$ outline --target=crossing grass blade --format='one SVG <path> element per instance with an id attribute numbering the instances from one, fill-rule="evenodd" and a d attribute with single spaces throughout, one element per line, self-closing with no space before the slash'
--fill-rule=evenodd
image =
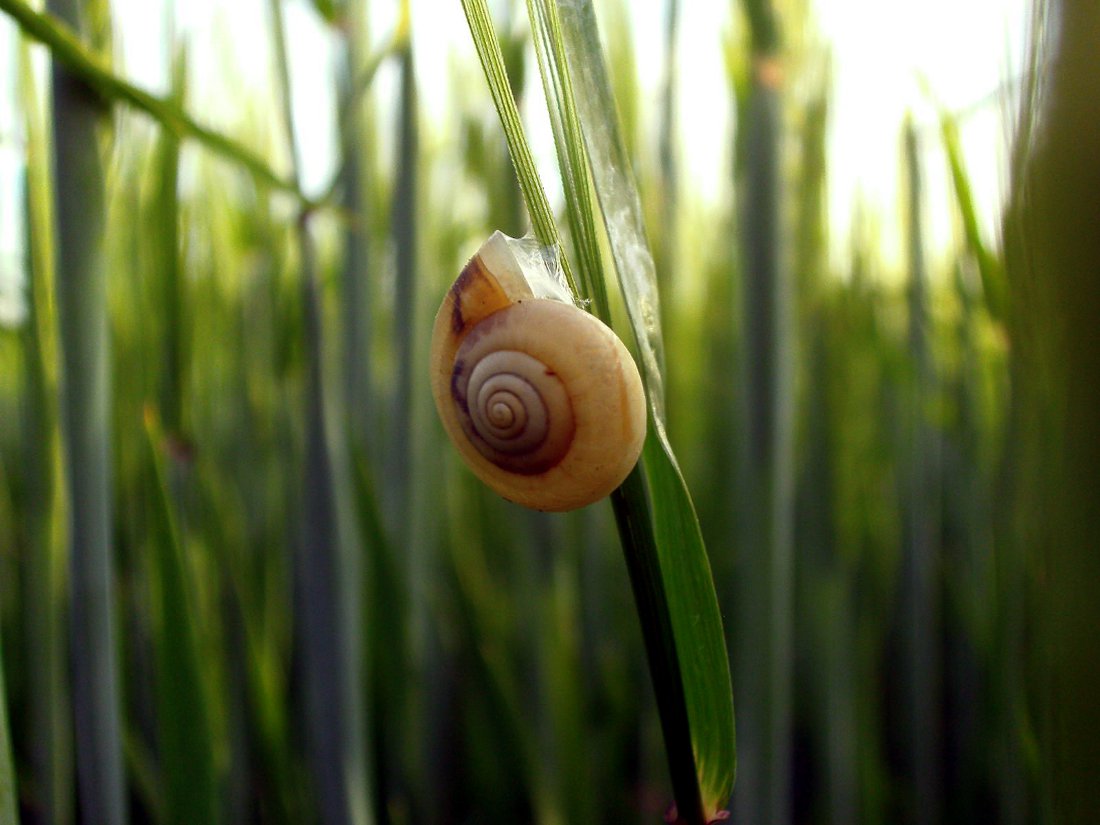
<path id="1" fill-rule="evenodd" d="M 111 72 L 100 57 L 85 46 L 76 34 L 77 29 L 66 15 L 59 14 L 50 6 L 51 13 L 41 13 L 21 0 L 0 0 L 0 8 L 19 23 L 26 35 L 47 45 L 55 59 L 85 83 L 90 94 L 104 102 L 122 101 L 154 118 L 165 128 L 181 137 L 194 139 L 213 151 L 245 167 L 260 181 L 276 189 L 290 192 L 304 203 L 310 203 L 296 182 L 274 170 L 251 149 L 229 137 L 200 124 L 170 100 L 150 94 Z"/>

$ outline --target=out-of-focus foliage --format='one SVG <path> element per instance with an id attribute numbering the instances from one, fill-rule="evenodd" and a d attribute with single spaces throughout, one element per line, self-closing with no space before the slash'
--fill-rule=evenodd
<path id="1" fill-rule="evenodd" d="M 519 510 L 478 487 L 444 441 L 427 393 L 426 335 L 441 295 L 490 230 L 524 231 L 514 176 L 487 99 L 464 69 L 445 79 L 464 112 L 442 135 L 423 136 L 411 51 L 398 49 L 399 96 L 382 100 L 370 89 L 347 118 L 355 160 L 336 189 L 342 208 L 309 209 L 256 174 L 119 108 L 105 183 L 106 321 L 110 330 L 109 375 L 110 532 L 127 796 L 135 822 L 206 816 L 225 822 L 314 822 L 322 811 L 306 694 L 319 683 L 302 578 L 311 442 L 347 462 L 334 478 L 347 542 L 362 563 L 339 567 L 341 645 L 329 661 L 362 661 L 346 716 L 365 752 L 339 766 L 350 797 L 370 800 L 348 819 L 379 822 L 657 822 L 672 798 L 629 585 L 607 505 L 558 518 Z M 739 737 L 739 788 L 778 787 L 791 823 L 864 823 L 1081 821 L 1091 746 L 1088 665 L 1095 537 L 1095 339 L 1096 254 L 1086 242 L 1096 186 L 1083 129 L 1094 89 L 1087 58 L 1062 63 L 1047 106 L 1026 109 L 1022 121 L 1047 141 L 1016 170 L 1018 188 L 999 240 L 982 239 L 955 116 L 916 126 L 908 155 L 897 149 L 911 199 L 898 215 L 863 215 L 839 256 L 826 209 L 827 61 L 805 45 L 736 27 L 726 37 L 741 149 L 720 205 L 706 204 L 647 133 L 625 3 L 611 2 L 607 37 L 613 81 L 654 249 L 674 272 L 662 272 L 669 434 L 698 510 L 724 613 L 735 683 L 771 685 L 759 712 L 787 714 L 771 727 L 773 760 Z M 4 783 L 14 779 L 24 822 L 77 822 L 69 632 L 70 591 L 59 415 L 59 334 L 46 98 L 25 60 L 19 110 L 26 123 L 27 321 L 0 333 L 0 634 L 14 777 L 0 754 L 0 821 Z M 762 151 L 774 139 L 775 225 L 791 292 L 775 341 L 753 342 L 748 223 L 734 214 Z M 774 410 L 750 424 L 749 353 L 781 351 L 790 363 L 783 404 L 791 438 L 784 507 L 760 489 L 751 435 L 774 424 Z M 772 577 L 767 632 L 757 635 L 745 576 L 775 561 L 749 512 L 766 507 L 790 538 L 789 576 Z M 751 44 L 796 52 L 791 75 L 766 109 L 774 133 L 752 132 Z M 315 2 L 319 14 L 350 42 L 345 88 L 368 66 L 372 51 L 358 2 Z M 957 248 L 944 259 L 923 248 L 921 210 L 957 215 Z M 910 245 L 906 272 L 886 271 L 873 227 L 900 221 Z M 1064 0 L 1068 37 L 1049 46 L 1071 57 L 1096 21 L 1085 0 Z M 537 77 L 520 23 L 501 26 L 511 79 Z M 241 99 L 243 145 L 274 149 L 285 139 Z M 934 161 L 950 171 L 953 199 L 933 204 L 917 185 Z M 314 308 L 303 285 L 302 223 L 316 242 Z M 744 822 L 769 822 L 762 795 L 745 794 Z M 1051 656 L 1055 688 L 1039 676 L 1037 648 Z M 423 4 L 413 9 L 411 36 L 431 22 Z M 378 143 L 398 145 L 395 163 L 382 163 Z M 676 220 L 660 220 L 673 187 Z"/>

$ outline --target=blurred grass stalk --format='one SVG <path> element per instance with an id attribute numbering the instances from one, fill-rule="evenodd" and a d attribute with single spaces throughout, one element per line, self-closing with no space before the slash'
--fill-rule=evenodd
<path id="1" fill-rule="evenodd" d="M 341 204 L 351 218 L 344 230 L 344 256 L 341 267 L 341 293 L 343 350 L 344 398 L 347 410 L 347 425 L 352 445 L 358 454 L 366 455 L 368 433 L 372 433 L 378 417 L 372 390 L 371 358 L 372 323 L 371 278 L 373 272 L 372 259 L 370 190 L 375 178 L 372 130 L 363 115 L 363 98 L 355 93 L 357 80 L 366 63 L 367 55 L 364 45 L 368 37 L 366 0 L 354 0 L 345 4 L 345 19 L 341 31 L 344 41 L 344 55 L 341 67 L 341 108 L 338 114 L 341 131 L 340 155 L 343 165 L 340 175 Z"/>
<path id="2" fill-rule="evenodd" d="M 366 757 L 363 699 L 362 598 L 361 547 L 349 496 L 352 482 L 344 408 L 333 398 L 337 390 L 326 374 L 326 347 L 323 339 L 322 302 L 318 265 L 308 209 L 302 209 L 296 232 L 303 321 L 305 451 L 301 492 L 301 532 L 294 555 L 296 619 L 300 626 L 301 658 L 308 758 L 321 819 L 327 825 L 373 823 Z M 299 192 L 301 164 L 291 98 L 290 69 L 281 0 L 269 0 L 276 61 L 277 86 L 285 137 L 291 158 L 291 178 Z"/>
<path id="3" fill-rule="evenodd" d="M 803 451 L 805 462 L 798 496 L 796 594 L 799 604 L 796 638 L 804 640 L 806 674 L 820 675 L 820 679 L 809 679 L 812 727 L 816 729 L 816 746 L 825 764 L 823 821 L 836 825 L 860 821 L 858 722 L 856 703 L 856 655 L 851 642 L 856 628 L 851 565 L 843 552 L 836 506 L 842 481 L 841 431 L 844 412 L 836 398 L 835 385 L 844 378 L 852 342 L 837 340 L 832 284 L 827 280 L 828 226 L 826 207 L 828 106 L 831 82 L 829 60 L 820 60 L 821 74 L 805 107 L 801 131 L 795 250 L 795 280 L 803 300 L 799 315 L 807 335 L 805 362 L 807 381 Z"/>
<path id="4" fill-rule="evenodd" d="M 221 820 L 211 720 L 212 697 L 203 676 L 212 670 L 204 670 L 194 600 L 195 582 L 191 580 L 177 511 L 178 503 L 168 476 L 176 456 L 170 454 L 175 443 L 162 429 L 151 409 L 146 411 L 146 431 L 156 489 L 152 522 L 153 559 L 149 567 L 152 621 L 159 764 L 162 779 L 163 809 L 166 822 L 182 824 L 198 822 L 217 823 Z"/>
<path id="5" fill-rule="evenodd" d="M 27 41 L 20 46 L 20 92 L 27 138 L 26 208 L 27 266 L 30 281 L 27 293 L 28 315 L 23 334 L 27 376 L 25 407 L 27 442 L 25 465 L 33 511 L 29 516 L 30 546 L 23 569 L 23 635 L 29 699 L 29 723 L 31 776 L 40 793 L 36 801 L 45 822 L 60 825 L 73 821 L 71 716 L 68 701 L 65 636 L 62 610 L 66 585 L 65 508 L 58 422 L 56 328 L 51 294 L 55 288 L 49 147 L 41 98 L 32 69 Z"/>
<path id="6" fill-rule="evenodd" d="M 8 704 L 5 687 L 3 647 L 2 640 L 0 640 L 0 825 L 18 825 L 17 801 L 18 797 L 14 765 L 12 757 L 11 740 L 8 719 Z"/>
<path id="7" fill-rule="evenodd" d="M 906 396 L 907 424 L 904 431 L 909 449 L 902 451 L 901 478 L 903 544 L 899 601 L 901 633 L 904 737 L 907 744 L 905 766 L 909 774 L 911 799 L 904 805 L 917 825 L 939 823 L 942 805 L 940 766 L 940 681 L 942 677 L 940 618 L 939 502 L 934 495 L 938 444 L 928 418 L 934 386 L 934 367 L 930 350 L 930 319 L 923 225 L 923 191 L 918 139 L 912 120 L 907 120 L 902 134 L 907 196 L 906 221 L 909 263 L 908 300 L 908 359 L 910 371 Z"/>
<path id="8" fill-rule="evenodd" d="M 399 545 L 405 544 L 409 537 L 411 521 L 409 506 L 412 497 L 410 471 L 412 460 L 413 383 L 419 376 L 413 365 L 416 329 L 414 324 L 418 253 L 418 198 L 419 118 L 413 49 L 409 40 L 397 55 L 399 70 L 399 102 L 397 114 L 397 164 L 391 216 L 395 261 L 395 316 L 393 326 L 393 345 L 396 356 L 396 387 L 390 412 L 390 429 L 389 450 L 386 454 L 385 474 L 391 507 L 388 527 Z M 409 0 L 400 0 L 403 15 L 409 15 Z"/>
<path id="9" fill-rule="evenodd" d="M 781 163 L 783 97 L 780 41 L 776 11 L 770 0 L 743 0 L 751 34 L 750 81 L 739 130 L 740 218 L 743 276 L 741 301 L 744 335 L 742 353 L 744 435 L 742 444 L 738 510 L 741 522 L 732 641 L 735 691 L 740 698 L 740 739 L 748 755 L 734 802 L 735 818 L 744 822 L 785 823 L 791 819 L 791 759 L 793 659 L 793 554 L 794 437 L 795 287 L 780 241 L 784 203 Z"/>
<path id="10" fill-rule="evenodd" d="M 660 100 L 658 146 L 660 207 L 659 212 L 659 231 L 655 233 L 656 245 L 655 261 L 660 291 L 664 297 L 665 317 L 669 315 L 671 287 L 678 263 L 679 225 L 680 211 L 677 124 L 678 37 L 680 13 L 680 0 L 666 0 L 664 40 L 664 61 Z"/>
<path id="11" fill-rule="evenodd" d="M 1100 5 L 1093 0 L 1051 0 L 1045 4 L 1049 29 L 1039 107 L 1034 111 L 1027 100 L 1022 113 L 1020 135 L 1029 150 L 1015 181 L 1005 233 L 1023 232 L 1023 242 L 1010 247 L 1011 312 L 1018 408 L 1012 442 L 1014 462 L 1016 550 L 1027 552 L 1028 569 L 1042 574 L 1028 577 L 1039 598 L 1039 655 L 1028 677 L 1037 678 L 1045 712 L 1040 724 L 1041 746 L 1037 765 L 1047 803 L 1044 815 L 1059 824 L 1100 822 L 1100 799 L 1095 780 L 1100 757 L 1100 718 L 1096 705 L 1096 686 L 1100 680 L 1100 648 L 1095 644 L 1100 612 L 1097 588 L 1100 583 L 1100 437 L 1100 324 L 1100 203 L 1095 196 L 1100 187 L 1100 77 L 1095 70 L 1095 48 L 1100 39 Z M 1028 134 L 1035 114 L 1040 118 L 1033 134 Z"/>
<path id="12" fill-rule="evenodd" d="M 61 412 L 64 465 L 69 504 L 68 533 L 72 599 L 70 608 L 73 691 L 81 813 L 84 821 L 118 825 L 129 818 L 123 770 L 112 564 L 112 488 L 110 408 L 111 392 L 105 253 L 105 180 L 101 153 L 109 124 L 105 105 L 81 79 L 55 61 L 53 69 L 54 164 L 58 322 L 61 363 Z M 78 0 L 48 0 L 47 10 L 80 32 L 84 13 Z"/>
<path id="13" fill-rule="evenodd" d="M 421 395 L 416 389 L 422 382 L 424 360 L 417 357 L 421 339 L 417 317 L 419 285 L 424 276 L 419 272 L 423 217 L 419 212 L 421 200 L 419 100 L 411 32 L 394 56 L 399 77 L 393 120 L 396 154 L 390 205 L 390 235 L 393 252 L 393 312 L 390 343 L 394 355 L 393 390 L 387 398 L 385 443 L 381 445 L 384 521 L 388 547 L 397 552 L 385 566 L 404 612 L 383 621 L 403 623 L 396 634 L 375 637 L 378 644 L 389 647 L 387 658 L 395 669 L 377 675 L 375 696 L 386 701 L 374 711 L 385 715 L 380 731 L 385 740 L 377 744 L 386 759 L 384 778 L 390 783 L 381 790 L 380 807 L 394 803 L 407 806 L 411 816 L 432 818 L 430 797 L 438 743 L 431 741 L 432 731 L 417 726 L 443 686 L 438 679 L 445 665 L 428 651 L 432 640 L 427 599 L 431 588 L 427 546 L 421 539 L 426 519 L 416 514 L 431 508 L 421 498 L 431 481 L 420 450 L 425 444 L 420 435 Z M 399 27 L 408 31 L 411 12 L 409 0 L 398 0 Z M 417 681 L 422 689 L 410 690 L 403 686 Z"/>
<path id="14" fill-rule="evenodd" d="M 211 683 L 218 669 L 203 664 L 211 651 L 203 648 L 200 606 L 196 597 L 203 584 L 195 579 L 189 556 L 191 531 L 186 504 L 192 491 L 192 459 L 187 417 L 190 356 L 190 295 L 183 277 L 180 243 L 179 175 L 180 140 L 173 132 L 159 130 L 153 152 L 152 222 L 146 234 L 150 250 L 148 281 L 154 284 L 152 329 L 159 332 L 160 365 L 157 390 L 159 417 L 148 402 L 144 411 L 150 488 L 150 550 L 146 569 L 149 585 L 154 678 L 153 683 L 160 778 L 159 796 L 150 802 L 168 823 L 221 822 L 222 813 L 213 718 L 218 709 Z M 171 81 L 170 100 L 182 109 L 186 96 L 186 53 L 175 43 L 174 25 L 169 25 L 166 39 Z"/>

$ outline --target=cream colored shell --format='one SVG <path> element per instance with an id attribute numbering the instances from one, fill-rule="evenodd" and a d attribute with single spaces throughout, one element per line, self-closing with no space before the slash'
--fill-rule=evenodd
<path id="1" fill-rule="evenodd" d="M 556 293 L 560 288 L 528 277 L 508 244 L 514 243 L 498 232 L 493 235 L 470 261 L 446 295 L 435 321 L 431 351 L 433 397 L 446 431 L 467 464 L 480 479 L 500 495 L 519 504 L 539 510 L 564 511 L 579 508 L 605 497 L 623 481 L 638 460 L 645 435 L 647 407 L 637 366 L 618 337 L 596 317 L 564 301 L 535 295 Z"/>

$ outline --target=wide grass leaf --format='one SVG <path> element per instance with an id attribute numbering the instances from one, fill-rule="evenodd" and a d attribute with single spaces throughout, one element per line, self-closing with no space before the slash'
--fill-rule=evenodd
<path id="1" fill-rule="evenodd" d="M 616 117 L 616 106 L 602 52 L 592 4 L 581 2 L 560 6 L 560 33 L 567 53 L 576 111 L 582 127 L 588 160 L 621 289 L 640 353 L 651 416 L 642 461 L 647 486 L 653 542 L 643 537 L 627 555 L 637 595 L 639 579 L 652 579 L 648 591 L 657 601 L 638 600 L 644 628 L 649 610 L 666 610 L 671 639 L 658 629 L 665 621 L 653 616 L 655 634 L 645 633 L 659 703 L 678 805 L 701 804 L 704 822 L 717 817 L 730 797 L 736 768 L 732 692 L 721 618 L 705 547 L 691 499 L 665 433 L 663 361 L 656 274 L 643 223 L 640 200 Z M 685 756 L 676 745 L 683 732 L 672 730 L 674 720 L 685 713 L 697 791 L 684 786 Z M 622 493 L 633 507 L 644 507 L 644 499 L 635 493 L 636 479 L 625 484 Z M 698 811 L 679 811 L 690 823 L 699 817 Z M 623 524 L 622 505 L 616 499 L 616 510 Z M 684 708 L 668 707 L 682 701 Z"/>

